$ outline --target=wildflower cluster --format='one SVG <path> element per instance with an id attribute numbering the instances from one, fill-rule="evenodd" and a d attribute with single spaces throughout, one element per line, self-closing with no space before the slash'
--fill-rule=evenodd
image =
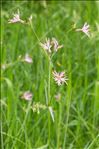
<path id="1" fill-rule="evenodd" d="M 54 38 L 52 38 L 52 40 L 48 38 L 48 40 L 47 38 L 45 43 L 40 43 L 41 47 L 49 54 L 51 54 L 53 52 L 57 52 L 58 50 L 59 49 L 63 47 L 63 45 L 59 45 L 58 41 Z M 55 71 L 53 71 L 53 75 L 54 79 L 58 85 L 59 86 L 63 84 L 64 83 L 68 84 L 67 83 L 67 79 L 68 80 L 65 76 L 65 72 L 64 71 L 59 73 Z"/>
<path id="2" fill-rule="evenodd" d="M 60 45 L 56 39 L 56 38 L 52 37 L 54 38 L 49 39 L 51 38 L 46 38 L 45 42 L 43 43 L 41 42 L 39 43 L 40 45 L 49 56 L 54 53 L 56 53 L 59 49 L 63 48 L 63 45 Z M 60 86 L 64 84 L 65 82 L 66 84 L 67 85 L 68 85 L 67 80 L 68 82 L 68 79 L 65 73 L 65 71 L 59 72 L 58 73 L 55 69 L 52 73 L 53 74 L 53 78 L 58 86 Z M 40 103 L 33 102 L 33 106 L 31 107 L 33 111 L 33 112 L 37 112 L 39 114 L 42 109 L 45 110 L 45 109 L 49 109 L 53 122 L 54 120 L 54 112 L 52 107 L 49 103 L 51 102 L 48 102 L 48 105 L 47 106 Z M 28 21 L 26 21 L 22 19 L 21 20 L 19 9 L 18 12 L 13 15 L 13 18 L 8 21 L 8 23 L 19 23 L 26 24 L 30 23 L 30 24 L 32 28 L 32 14 L 28 19 Z M 89 24 L 85 23 L 82 28 L 79 28 L 75 30 L 78 32 L 80 31 L 84 33 L 89 37 L 90 37 L 89 28 Z M 27 101 L 31 101 L 33 97 L 33 95 L 30 91 L 26 91 L 22 94 L 21 98 Z M 20 56 L 19 59 L 19 60 L 29 63 L 29 64 L 33 62 L 32 58 L 31 57 L 27 52 L 24 57 Z M 48 97 L 50 101 L 50 70 L 51 70 L 49 66 L 49 78 L 48 76 L 49 80 L 48 82 L 49 86 L 48 93 L 49 97 Z M 57 101 L 60 101 L 61 95 L 59 92 L 55 97 Z M 2 65 L 2 69 L 5 69 L 6 67 L 6 65 Z M 36 35 L 35 31 L 34 34 Z M 51 61 L 51 59 L 48 60 Z M 37 35 L 36 37 L 38 38 Z"/>
<path id="3" fill-rule="evenodd" d="M 48 38 L 49 39 L 46 39 L 45 43 L 40 43 L 41 47 L 49 54 L 51 54 L 53 52 L 57 52 L 58 50 L 59 49 L 63 47 L 63 45 L 59 45 L 58 41 L 54 38 L 52 38 L 52 40 Z"/>

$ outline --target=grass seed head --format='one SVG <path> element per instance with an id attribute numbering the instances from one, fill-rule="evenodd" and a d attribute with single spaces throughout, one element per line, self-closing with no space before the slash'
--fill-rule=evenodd
<path id="1" fill-rule="evenodd" d="M 32 108 L 33 112 L 38 113 L 36 114 L 40 114 L 41 109 L 42 110 L 45 110 L 47 107 L 39 102 L 35 103 L 34 101 Z"/>

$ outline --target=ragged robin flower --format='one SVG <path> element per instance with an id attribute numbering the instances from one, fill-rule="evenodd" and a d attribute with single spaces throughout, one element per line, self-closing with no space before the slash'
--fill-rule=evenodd
<path id="1" fill-rule="evenodd" d="M 30 101 L 32 100 L 33 94 L 29 91 L 27 91 L 23 93 L 21 97 L 21 98 L 25 100 Z"/>
<path id="2" fill-rule="evenodd" d="M 83 27 L 80 29 L 76 29 L 76 31 L 81 31 L 87 35 L 89 37 L 90 37 L 89 30 L 90 30 L 89 27 L 90 27 L 89 24 L 85 23 L 84 23 Z"/>
<path id="3" fill-rule="evenodd" d="M 28 63 L 32 63 L 33 62 L 31 57 L 27 54 L 26 54 L 24 58 L 24 61 Z"/>
<path id="4" fill-rule="evenodd" d="M 61 95 L 62 94 L 58 93 L 54 96 L 57 102 L 60 101 L 61 97 Z"/>
<path id="5" fill-rule="evenodd" d="M 59 49 L 63 47 L 63 45 L 59 45 L 58 41 L 54 38 L 52 38 L 52 43 L 54 51 L 57 52 L 58 50 Z"/>
<path id="6" fill-rule="evenodd" d="M 59 86 L 65 83 L 67 84 L 67 80 L 68 80 L 65 75 L 65 72 L 59 72 L 59 73 L 55 71 L 53 71 L 54 81 L 55 79 L 55 81 L 58 85 Z"/>
<path id="7" fill-rule="evenodd" d="M 40 45 L 46 52 L 51 53 L 51 47 L 52 47 L 50 39 L 46 39 L 46 42 L 44 43 L 40 43 Z"/>
<path id="8" fill-rule="evenodd" d="M 58 41 L 54 38 L 50 39 L 48 39 L 50 38 L 46 39 L 45 43 L 40 43 L 40 46 L 49 54 L 51 54 L 53 52 L 57 52 L 58 50 L 59 49 L 63 47 L 63 45 L 59 45 Z"/>
<path id="9" fill-rule="evenodd" d="M 20 19 L 20 13 L 18 9 L 18 12 L 15 14 L 13 14 L 13 18 L 8 21 L 8 23 L 16 23 L 21 22 L 19 23 L 24 23 L 24 20 Z"/>

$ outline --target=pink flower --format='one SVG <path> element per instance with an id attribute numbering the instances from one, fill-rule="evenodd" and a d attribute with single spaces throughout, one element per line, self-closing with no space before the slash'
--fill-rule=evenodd
<path id="1" fill-rule="evenodd" d="M 31 57 L 27 54 L 26 53 L 24 60 L 24 61 L 28 63 L 32 63 L 33 62 Z"/>
<path id="2" fill-rule="evenodd" d="M 19 9 L 17 13 L 12 16 L 14 17 L 7 22 L 10 23 L 18 23 L 16 22 L 24 23 L 24 21 L 20 19 L 20 16 Z"/>
<path id="3" fill-rule="evenodd" d="M 57 52 L 58 50 L 59 49 L 63 47 L 63 45 L 59 45 L 58 41 L 54 38 L 53 37 L 50 41 L 50 39 L 46 39 L 46 42 L 44 43 L 40 43 L 41 47 L 49 53 L 53 52 Z"/>
<path id="4" fill-rule="evenodd" d="M 61 98 L 61 94 L 59 93 L 55 95 L 55 97 L 56 101 L 60 101 Z"/>
<path id="5" fill-rule="evenodd" d="M 21 97 L 23 99 L 27 100 L 28 101 L 32 100 L 33 95 L 30 91 L 26 91 L 26 93 L 25 91 Z"/>
<path id="6" fill-rule="evenodd" d="M 65 72 L 61 72 L 59 73 L 55 71 L 53 73 L 54 79 L 58 85 L 59 86 L 63 84 L 64 83 L 68 84 L 67 83 L 67 79 L 68 80 L 65 76 Z"/>
<path id="7" fill-rule="evenodd" d="M 44 43 L 40 43 L 41 47 L 49 53 L 51 53 L 51 47 L 52 47 L 50 39 L 46 39 L 46 42 Z"/>
<path id="8" fill-rule="evenodd" d="M 59 51 L 57 50 L 63 47 L 63 45 L 59 45 L 58 41 L 54 38 L 52 38 L 52 44 L 55 52 Z"/>
<path id="9" fill-rule="evenodd" d="M 88 37 L 90 37 L 89 30 L 90 30 L 89 27 L 90 27 L 89 24 L 85 23 L 81 29 L 76 29 L 76 31 L 81 31 L 85 33 Z"/>

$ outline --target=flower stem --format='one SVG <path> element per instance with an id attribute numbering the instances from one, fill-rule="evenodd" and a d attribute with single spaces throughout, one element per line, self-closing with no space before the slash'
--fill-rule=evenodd
<path id="1" fill-rule="evenodd" d="M 33 26 L 32 21 L 30 21 L 30 25 L 33 32 L 38 41 L 40 42 L 40 41 L 35 31 Z"/>
<path id="2" fill-rule="evenodd" d="M 49 68 L 48 73 L 48 106 L 50 106 L 50 81 L 51 67 L 51 61 L 49 56 L 49 66 L 48 70 Z M 50 112 L 48 112 L 48 142 L 50 148 Z"/>
<path id="3" fill-rule="evenodd" d="M 63 149 L 67 148 L 66 147 L 67 140 L 68 126 L 70 113 L 71 97 L 71 79 L 69 79 L 68 90 L 67 91 L 66 104 L 66 120 L 65 129 L 64 133 L 65 131 L 64 136 Z M 70 76 L 69 78 L 71 78 L 71 73 Z"/>
<path id="4" fill-rule="evenodd" d="M 61 122 L 61 115 L 62 113 L 61 102 L 59 104 L 59 111 L 58 122 L 57 135 L 57 149 L 59 149 L 60 145 L 60 134 Z"/>
<path id="5" fill-rule="evenodd" d="M 49 57 L 49 68 L 48 72 L 49 70 L 48 79 L 48 105 L 50 105 L 50 79 L 51 67 L 51 62 Z"/>

